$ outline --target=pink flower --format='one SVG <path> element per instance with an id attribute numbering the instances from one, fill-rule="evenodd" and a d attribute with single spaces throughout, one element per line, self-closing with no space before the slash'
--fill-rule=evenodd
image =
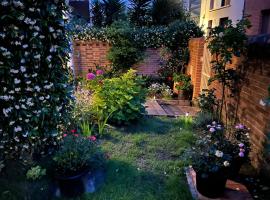
<path id="1" fill-rule="evenodd" d="M 76 133 L 76 131 L 77 130 L 73 129 L 72 128 L 71 133 Z"/>
<path id="2" fill-rule="evenodd" d="M 241 152 L 245 152 L 245 149 L 241 148 L 240 151 Z"/>
<path id="3" fill-rule="evenodd" d="M 237 145 L 241 148 L 245 146 L 243 145 L 245 144 L 241 143 Z"/>
<path id="4" fill-rule="evenodd" d="M 240 152 L 239 155 L 240 157 L 244 157 L 244 153 L 242 152 Z"/>
<path id="5" fill-rule="evenodd" d="M 88 137 L 91 141 L 96 141 L 96 137 L 95 136 L 92 136 Z"/>
<path id="6" fill-rule="evenodd" d="M 72 134 L 76 137 L 78 137 L 80 135 L 78 134 Z"/>
<path id="7" fill-rule="evenodd" d="M 213 128 L 213 127 L 208 130 L 212 133 L 216 131 L 215 128 Z"/>
<path id="8" fill-rule="evenodd" d="M 97 76 L 102 75 L 103 75 L 104 72 L 101 70 L 97 70 L 96 73 Z"/>
<path id="9" fill-rule="evenodd" d="M 63 137 L 66 137 L 67 135 L 68 134 L 63 134 Z"/>
<path id="10" fill-rule="evenodd" d="M 90 80 L 91 80 L 95 79 L 96 75 L 92 73 L 88 73 L 87 75 L 87 79 Z"/>

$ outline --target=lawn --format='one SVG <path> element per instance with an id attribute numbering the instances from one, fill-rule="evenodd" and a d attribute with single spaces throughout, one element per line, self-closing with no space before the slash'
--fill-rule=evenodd
<path id="1" fill-rule="evenodd" d="M 109 200 L 144 200 L 158 199 L 165 200 L 176 199 L 185 200 L 192 199 L 187 186 L 183 169 L 184 162 L 181 158 L 183 151 L 193 143 L 194 139 L 193 132 L 186 128 L 182 128 L 181 120 L 168 118 L 145 118 L 136 124 L 118 129 L 111 129 L 110 136 L 102 141 L 102 149 L 108 154 L 110 158 L 107 165 L 107 175 L 105 183 L 98 191 L 92 194 L 85 195 L 82 199 Z"/>
<path id="2" fill-rule="evenodd" d="M 110 127 L 107 134 L 99 141 L 100 145 L 109 158 L 106 166 L 105 183 L 101 184 L 95 193 L 85 195 L 78 199 L 91 200 L 158 200 L 171 200 L 187 200 L 192 199 L 188 189 L 183 168 L 185 163 L 184 159 L 181 156 L 186 148 L 192 145 L 195 139 L 192 130 L 188 128 L 184 128 L 180 119 L 151 117 L 146 117 L 132 125 L 121 127 Z M 32 182 L 26 180 L 25 173 L 29 167 L 22 165 L 17 162 L 11 162 L 6 173 L 0 179 L 0 199 L 41 199 L 52 199 L 50 173 L 41 180 Z M 45 158 L 45 162 L 35 163 L 46 167 L 48 170 L 51 165 Z"/>

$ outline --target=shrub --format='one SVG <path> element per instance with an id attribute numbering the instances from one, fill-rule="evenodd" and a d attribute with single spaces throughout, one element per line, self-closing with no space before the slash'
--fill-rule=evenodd
<path id="1" fill-rule="evenodd" d="M 215 113 L 215 109 L 218 109 L 218 105 L 219 105 L 216 97 L 214 92 L 216 91 L 213 89 L 209 89 L 211 90 L 204 89 L 201 94 L 200 94 L 198 98 L 198 102 L 199 108 L 200 108 L 202 112 L 209 113 Z"/>
<path id="2" fill-rule="evenodd" d="M 104 115 L 103 119 L 110 118 L 111 121 L 119 123 L 124 123 L 129 122 L 132 120 L 138 119 L 144 112 L 144 108 L 143 103 L 145 102 L 146 94 L 146 90 L 142 86 L 143 83 L 141 78 L 136 75 L 134 70 L 129 70 L 129 71 L 121 76 L 122 77 L 108 79 L 104 79 L 101 84 L 97 84 L 94 90 L 92 99 L 93 101 L 93 107 L 94 113 L 100 113 L 100 115 Z"/>
<path id="3" fill-rule="evenodd" d="M 195 128 L 200 128 L 198 129 L 204 128 L 213 121 L 214 121 L 215 118 L 213 114 L 212 113 L 204 112 L 200 112 L 195 116 L 194 120 L 194 124 Z"/>
<path id="4" fill-rule="evenodd" d="M 153 84 L 149 86 L 148 91 L 148 96 L 153 97 L 160 98 L 164 98 L 168 99 L 172 97 L 172 93 L 173 94 L 171 89 L 170 88 L 170 87 L 163 83 L 164 84 L 154 83 Z"/>

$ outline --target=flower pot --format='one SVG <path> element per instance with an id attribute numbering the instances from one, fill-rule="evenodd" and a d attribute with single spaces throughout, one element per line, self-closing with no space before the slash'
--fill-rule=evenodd
<path id="1" fill-rule="evenodd" d="M 202 173 L 196 173 L 196 186 L 199 193 L 209 198 L 217 198 L 221 196 L 224 192 L 226 184 L 227 178 L 222 172 L 215 172 L 217 173 L 213 173 L 206 175 Z"/>
<path id="2" fill-rule="evenodd" d="M 244 159 L 240 158 L 234 158 L 231 163 L 230 168 L 229 174 L 229 178 L 232 178 L 233 179 L 237 177 L 241 168 L 244 163 Z"/>
<path id="3" fill-rule="evenodd" d="M 60 190 L 61 196 L 66 197 L 76 197 L 84 193 L 85 191 L 85 189 L 83 179 L 86 174 L 88 171 L 89 170 L 84 170 L 70 176 L 65 176 L 57 175 L 56 178 L 58 182 L 58 185 Z"/>

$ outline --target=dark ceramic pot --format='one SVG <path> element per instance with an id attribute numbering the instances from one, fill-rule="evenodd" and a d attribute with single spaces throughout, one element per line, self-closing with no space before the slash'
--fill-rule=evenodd
<path id="1" fill-rule="evenodd" d="M 76 174 L 74 174 L 70 176 L 66 176 L 56 175 L 56 177 L 59 187 L 61 195 L 61 196 L 66 197 L 75 197 L 79 196 L 85 192 L 85 188 L 83 179 L 84 177 L 88 172 L 88 170 L 85 170 L 81 171 Z"/>
<path id="2" fill-rule="evenodd" d="M 233 179 L 237 178 L 237 177 L 239 174 L 239 172 L 241 168 L 244 163 L 244 159 L 240 158 L 237 158 L 233 159 L 230 166 L 229 177 L 229 178 Z"/>
<path id="3" fill-rule="evenodd" d="M 218 172 L 214 173 L 208 174 L 208 176 L 205 175 L 200 173 L 196 173 L 196 186 L 199 193 L 209 198 L 217 198 L 222 196 L 224 192 L 226 184 L 227 178 L 222 172 Z"/>

